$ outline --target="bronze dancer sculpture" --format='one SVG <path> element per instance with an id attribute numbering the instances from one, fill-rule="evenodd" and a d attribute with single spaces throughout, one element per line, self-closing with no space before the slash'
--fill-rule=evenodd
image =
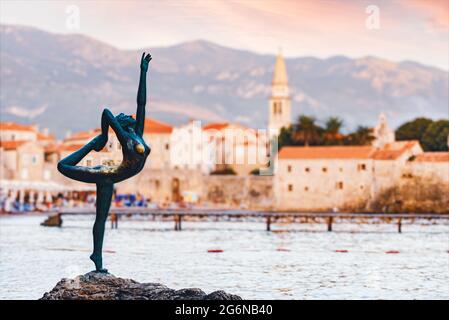
<path id="1" fill-rule="evenodd" d="M 140 78 L 137 97 L 137 106 L 136 119 L 128 115 L 120 114 L 115 117 L 107 108 L 103 110 L 101 122 L 101 134 L 96 137 L 80 149 L 63 159 L 58 164 L 58 170 L 67 177 L 79 181 L 89 183 L 95 183 L 97 188 L 96 213 L 96 217 L 93 229 L 93 252 L 90 258 L 93 261 L 98 272 L 108 272 L 103 268 L 102 261 L 102 249 L 104 236 L 105 226 L 112 199 L 114 183 L 120 182 L 137 174 L 143 169 L 146 159 L 150 153 L 150 149 L 143 140 L 145 117 L 146 91 L 146 75 L 152 55 L 143 53 L 140 66 Z M 120 165 L 116 166 L 101 165 L 90 167 L 79 166 L 77 165 L 87 154 L 93 150 L 98 151 L 102 150 L 108 141 L 108 136 L 109 126 L 113 129 L 122 147 L 123 159 Z"/>

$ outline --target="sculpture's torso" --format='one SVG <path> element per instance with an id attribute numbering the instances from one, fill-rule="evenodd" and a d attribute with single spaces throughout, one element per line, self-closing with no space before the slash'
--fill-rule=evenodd
<path id="1" fill-rule="evenodd" d="M 90 169 L 98 172 L 99 170 L 104 176 L 104 182 L 109 183 L 116 183 L 132 177 L 141 171 L 151 150 L 149 147 L 141 137 L 133 132 L 128 133 L 126 144 L 122 144 L 123 161 L 117 166 L 108 166 L 104 165 L 92 167 Z"/>
<path id="2" fill-rule="evenodd" d="M 118 182 L 133 176 L 140 172 L 143 168 L 145 164 L 147 158 L 151 151 L 149 147 L 142 138 L 134 133 L 131 133 L 125 146 L 122 146 L 123 155 L 123 159 L 122 163 L 118 166 L 117 171 L 119 176 L 118 179 L 120 180 L 113 182 Z"/>

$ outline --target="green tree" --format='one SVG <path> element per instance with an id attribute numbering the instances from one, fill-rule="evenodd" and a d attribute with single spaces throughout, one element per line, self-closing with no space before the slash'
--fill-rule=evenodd
<path id="1" fill-rule="evenodd" d="M 346 136 L 345 141 L 345 145 L 367 145 L 371 144 L 371 143 L 374 138 L 371 131 L 368 127 L 360 126 L 356 129 L 356 131 Z"/>
<path id="2" fill-rule="evenodd" d="M 291 126 L 287 127 L 282 127 L 280 133 L 278 137 L 278 147 L 279 151 L 283 146 L 290 146 L 297 145 L 297 142 L 294 140 L 293 135 L 293 127 Z"/>
<path id="3" fill-rule="evenodd" d="M 439 120 L 430 124 L 425 131 L 422 137 L 421 142 L 422 146 L 425 151 L 448 151 L 448 146 L 449 124 L 449 120 Z"/>
<path id="4" fill-rule="evenodd" d="M 316 124 L 316 118 L 309 116 L 301 115 L 298 119 L 297 123 L 294 128 L 293 138 L 298 144 L 307 146 L 312 145 L 317 145 L 321 143 L 320 136 L 323 130 L 323 129 Z"/>
<path id="5" fill-rule="evenodd" d="M 425 130 L 434 122 L 430 119 L 420 117 L 422 118 L 417 118 L 411 121 L 409 121 L 403 124 L 395 131 L 396 139 L 400 141 L 403 140 L 419 140 L 422 144 L 422 140 Z"/>
<path id="6" fill-rule="evenodd" d="M 325 126 L 323 138 L 324 144 L 329 145 L 337 145 L 342 143 L 342 137 L 343 137 L 340 132 L 340 131 L 343 126 L 343 120 L 337 117 L 329 117 L 325 124 Z"/>

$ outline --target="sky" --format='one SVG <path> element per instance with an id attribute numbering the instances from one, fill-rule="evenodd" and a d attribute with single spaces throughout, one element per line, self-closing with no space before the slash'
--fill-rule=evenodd
<path id="1" fill-rule="evenodd" d="M 0 0 L 0 23 L 5 24 L 16 24 L 32 26 L 56 33 L 82 33 L 123 49 L 138 49 L 143 47 L 166 46 L 192 40 L 203 39 L 227 46 L 262 53 L 275 54 L 281 49 L 286 57 L 309 56 L 324 58 L 335 55 L 345 55 L 351 57 L 376 56 L 395 61 L 412 60 L 449 71 L 449 0 L 338 0 L 226 0 L 132 1 L 95 0 L 73 1 L 54 0 L 50 1 L 32 1 Z"/>

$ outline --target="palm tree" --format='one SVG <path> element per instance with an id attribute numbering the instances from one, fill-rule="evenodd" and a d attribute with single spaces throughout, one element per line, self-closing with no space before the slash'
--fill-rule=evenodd
<path id="1" fill-rule="evenodd" d="M 348 139 L 347 144 L 354 145 L 367 145 L 371 144 L 371 143 L 374 138 L 373 134 L 372 136 L 372 132 L 368 127 L 360 126 L 359 126 L 356 131 L 352 133 L 347 137 Z"/>
<path id="2" fill-rule="evenodd" d="M 294 134 L 293 136 L 295 140 L 308 147 L 310 144 L 316 144 L 319 140 L 321 128 L 315 124 L 316 118 L 302 115 L 298 117 L 298 121 L 294 129 Z"/>
<path id="3" fill-rule="evenodd" d="M 329 117 L 325 124 L 325 129 L 327 133 L 335 134 L 339 132 L 343 125 L 343 120 L 337 117 Z"/>
<path id="4" fill-rule="evenodd" d="M 291 125 L 288 127 L 282 127 L 280 133 L 278 137 L 278 147 L 279 151 L 283 146 L 291 146 L 299 144 L 294 140 L 293 136 L 294 134 L 292 126 Z"/>
<path id="5" fill-rule="evenodd" d="M 324 137 L 326 144 L 338 144 L 338 142 L 341 142 L 342 134 L 341 136 L 340 131 L 343 125 L 343 120 L 337 117 L 329 117 L 325 124 Z"/>

